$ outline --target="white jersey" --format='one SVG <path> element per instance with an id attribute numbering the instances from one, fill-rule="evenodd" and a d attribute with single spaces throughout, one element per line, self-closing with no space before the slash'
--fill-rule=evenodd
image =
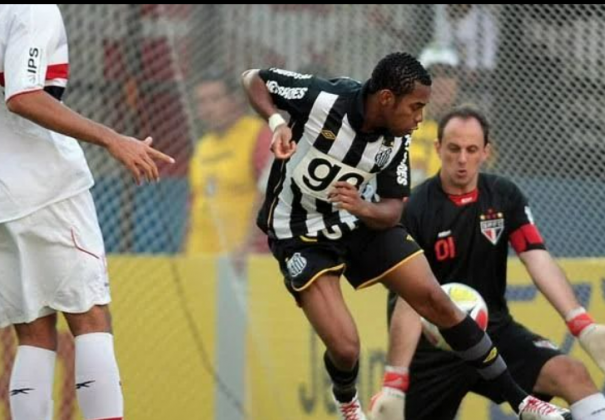
<path id="1" fill-rule="evenodd" d="M 0 223 L 24 217 L 48 205 L 74 196 L 92 187 L 93 178 L 80 145 L 74 139 L 46 129 L 9 111 L 6 104 L 14 96 L 43 89 L 59 100 L 67 83 L 69 71 L 67 38 L 61 15 L 57 5 L 22 5 L 0 4 L 0 85 L 3 89 L 5 102 L 0 105 Z"/>

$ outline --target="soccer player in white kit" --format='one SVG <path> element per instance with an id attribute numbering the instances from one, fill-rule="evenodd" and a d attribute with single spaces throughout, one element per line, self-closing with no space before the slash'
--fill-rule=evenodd
<path id="1" fill-rule="evenodd" d="M 13 420 L 52 420 L 52 387 L 57 344 L 56 313 L 63 312 L 75 340 L 75 372 L 79 405 L 85 420 L 123 420 L 123 399 L 118 368 L 114 353 L 109 310 L 110 295 L 103 242 L 90 190 L 93 179 L 80 146 L 74 138 L 102 146 L 129 170 L 137 183 L 159 180 L 156 160 L 172 163 L 172 158 L 151 148 L 151 137 L 142 141 L 119 134 L 109 128 L 80 116 L 59 102 L 69 75 L 67 38 L 60 11 L 56 5 L 19 5 L 1 4 L 0 9 L 0 85 L 4 91 L 5 105 L 0 105 L 0 327 L 14 326 L 19 344 L 10 380 L 10 406 Z"/>

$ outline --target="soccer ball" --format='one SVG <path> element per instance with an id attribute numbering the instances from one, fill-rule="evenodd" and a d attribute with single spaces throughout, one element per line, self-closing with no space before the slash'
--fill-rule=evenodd
<path id="1" fill-rule="evenodd" d="M 482 296 L 474 289 L 467 285 L 460 283 L 448 283 L 441 286 L 444 291 L 448 294 L 450 298 L 460 309 L 468 314 L 485 332 L 488 324 L 488 308 Z M 441 334 L 437 326 L 422 318 L 422 326 L 423 332 L 428 341 L 436 347 L 443 350 L 452 351 Z"/>

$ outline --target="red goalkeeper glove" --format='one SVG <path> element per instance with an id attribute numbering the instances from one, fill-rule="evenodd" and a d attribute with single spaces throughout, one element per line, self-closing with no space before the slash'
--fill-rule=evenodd
<path id="1" fill-rule="evenodd" d="M 584 308 L 578 308 L 569 312 L 566 316 L 566 321 L 569 329 L 572 334 L 577 337 L 581 345 L 604 373 L 605 371 L 605 326 L 601 325 L 595 323 L 592 317 L 588 314 Z"/>
<path id="2" fill-rule="evenodd" d="M 403 367 L 398 367 L 386 366 L 385 371 L 382 390 L 372 397 L 370 405 L 370 420 L 404 420 L 405 397 L 405 393 L 408 389 L 409 385 L 409 376 L 408 369 Z"/>

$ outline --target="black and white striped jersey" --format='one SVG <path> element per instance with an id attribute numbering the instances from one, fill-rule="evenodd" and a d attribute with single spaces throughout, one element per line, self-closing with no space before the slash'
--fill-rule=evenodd
<path id="1" fill-rule="evenodd" d="M 304 235 L 313 237 L 321 233 L 328 237 L 339 237 L 343 232 L 353 230 L 359 223 L 358 218 L 346 211 L 337 209 L 326 197 L 337 181 L 347 181 L 357 186 L 366 201 L 377 201 L 381 198 L 402 198 L 409 195 L 409 152 L 410 137 L 394 137 L 385 130 L 369 133 L 361 133 L 364 117 L 364 102 L 367 86 L 348 78 L 342 78 L 329 80 L 279 69 L 271 68 L 259 72 L 268 89 L 276 106 L 290 114 L 290 126 L 298 149 L 289 160 L 276 160 L 271 169 L 264 204 L 259 213 L 258 226 L 272 238 L 283 239 Z"/>

